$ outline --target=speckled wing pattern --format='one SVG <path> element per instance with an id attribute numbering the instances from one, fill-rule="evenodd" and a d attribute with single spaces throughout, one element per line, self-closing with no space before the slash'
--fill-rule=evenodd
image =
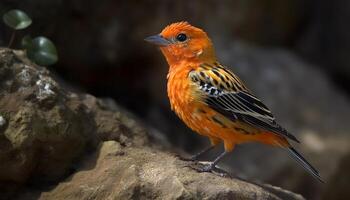
<path id="1" fill-rule="evenodd" d="M 215 110 L 233 121 L 238 120 L 258 128 L 269 131 L 288 138 L 297 142 L 299 142 L 295 137 L 275 122 L 275 119 L 271 112 L 258 98 L 251 94 L 238 77 L 223 66 L 216 62 L 212 64 L 202 63 L 197 69 L 190 72 L 189 76 L 192 82 L 197 85 L 200 91 L 204 93 L 205 98 L 204 99 L 205 103 Z"/>

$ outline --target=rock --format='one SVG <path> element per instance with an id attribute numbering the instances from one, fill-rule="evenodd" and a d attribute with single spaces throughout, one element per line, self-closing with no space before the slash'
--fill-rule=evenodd
<path id="1" fill-rule="evenodd" d="M 90 95 L 73 93 L 65 89 L 51 77 L 48 70 L 35 65 L 25 58 L 24 52 L 5 49 L 0 49 L 0 117 L 2 124 L 0 128 L 0 199 L 111 199 L 253 199 L 303 199 L 302 196 L 270 185 L 250 182 L 234 178 L 223 177 L 210 173 L 199 173 L 192 168 L 194 163 L 182 161 L 177 157 L 169 154 L 151 142 L 152 137 L 147 134 L 145 128 L 126 111 L 115 104 L 98 99 Z"/>
<path id="2" fill-rule="evenodd" d="M 209 173 L 199 173 L 187 166 L 188 163 L 181 161 L 176 157 L 153 149 L 128 147 L 124 149 L 119 143 L 112 141 L 102 143 L 98 152 L 93 156 L 85 161 L 81 169 L 76 173 L 70 177 L 68 182 L 63 182 L 49 192 L 43 192 L 39 199 L 43 200 L 48 199 L 145 199 L 272 199 L 303 199 L 303 197 L 281 189 L 267 185 L 259 185 L 245 181 L 236 179 L 225 178 Z"/>
<path id="3" fill-rule="evenodd" d="M 105 101 L 98 99 L 91 95 L 80 95 L 83 97 L 81 99 L 93 115 L 95 122 L 97 126 L 96 133 L 100 139 L 104 141 L 112 140 L 119 141 L 123 145 L 131 145 L 131 144 L 140 146 L 143 145 L 150 145 L 149 139 L 152 139 L 146 133 L 146 129 L 140 124 L 140 120 L 136 119 L 136 117 L 124 109 L 113 102 L 106 100 Z M 148 131 L 148 134 L 152 134 L 153 137 L 156 134 L 152 131 Z"/>
<path id="4" fill-rule="evenodd" d="M 0 98 L 0 113 L 7 122 L 3 124 L 0 134 L 1 151 L 0 152 L 0 181 L 19 183 L 26 182 L 32 175 L 45 181 L 56 180 L 69 171 L 72 162 L 88 148 L 93 148 L 97 143 L 97 137 L 93 133 L 96 128 L 91 114 L 87 112 L 86 106 L 77 99 L 68 98 L 68 93 L 59 87 L 57 83 L 49 76 L 49 72 L 43 68 L 35 67 L 18 52 L 15 53 L 6 49 L 0 49 Z"/>
<path id="5" fill-rule="evenodd" d="M 76 166 L 72 165 L 77 162 L 81 156 L 95 148 L 101 140 L 113 140 L 120 141 L 122 145 L 129 145 L 133 143 L 140 145 L 147 141 L 144 129 L 137 128 L 137 123 L 127 117 L 124 113 L 108 111 L 103 102 L 90 95 L 78 95 L 65 90 L 53 79 L 45 68 L 39 67 L 30 62 L 20 50 L 16 52 L 6 49 L 0 49 L 0 185 L 20 186 L 28 182 L 55 182 L 72 172 Z"/>

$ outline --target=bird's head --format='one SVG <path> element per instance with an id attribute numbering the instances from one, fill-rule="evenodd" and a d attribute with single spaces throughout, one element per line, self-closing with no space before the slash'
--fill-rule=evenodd
<path id="1" fill-rule="evenodd" d="M 215 55 L 213 46 L 211 41 L 205 32 L 199 28 L 193 26 L 186 22 L 180 22 L 169 25 L 162 30 L 160 34 L 148 37 L 145 40 L 160 47 L 170 66 L 176 64 L 182 61 L 200 61 L 202 62 L 215 60 Z"/>

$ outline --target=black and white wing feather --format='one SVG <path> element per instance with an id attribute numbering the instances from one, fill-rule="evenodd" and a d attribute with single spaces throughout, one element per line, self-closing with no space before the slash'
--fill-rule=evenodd
<path id="1" fill-rule="evenodd" d="M 250 93 L 239 78 L 218 63 L 212 65 L 204 63 L 197 69 L 190 72 L 189 76 L 194 83 L 199 87 L 200 91 L 204 92 L 205 96 L 204 101 L 213 109 L 232 120 L 239 120 L 251 125 L 274 133 L 288 138 L 297 142 L 299 142 L 293 135 L 288 132 L 278 124 L 276 122 L 274 117 L 269 109 L 256 97 Z"/>

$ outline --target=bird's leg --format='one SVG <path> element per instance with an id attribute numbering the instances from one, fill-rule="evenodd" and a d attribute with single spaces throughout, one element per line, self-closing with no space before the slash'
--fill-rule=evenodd
<path id="1" fill-rule="evenodd" d="M 208 152 L 214 148 L 216 146 L 212 146 L 208 147 L 192 156 L 189 158 L 180 158 L 181 160 L 188 161 L 197 161 L 200 156 Z"/>
<path id="2" fill-rule="evenodd" d="M 197 153 L 189 158 L 182 158 L 182 160 L 189 161 L 197 161 L 199 157 L 213 149 L 213 148 L 219 144 L 220 144 L 221 140 L 217 138 L 213 137 L 209 137 L 211 145 L 211 146 L 208 147 Z"/>
<path id="3" fill-rule="evenodd" d="M 211 145 L 210 147 L 206 148 L 203 150 L 197 153 L 190 158 L 190 160 L 194 161 L 198 160 L 199 157 L 204 154 L 208 152 L 214 148 L 214 147 L 216 147 Z"/>
<path id="4" fill-rule="evenodd" d="M 190 158 L 193 162 L 194 161 L 198 160 L 199 157 L 204 154 L 208 152 L 213 149 L 213 148 L 219 144 L 220 144 L 221 140 L 218 138 L 213 137 L 209 137 L 211 145 L 211 146 L 205 149 L 194 155 Z"/>
<path id="5" fill-rule="evenodd" d="M 210 172 L 214 170 L 216 165 L 216 164 L 229 152 L 225 151 L 219 155 L 214 161 L 209 164 L 204 166 L 204 167 L 199 170 L 201 172 Z"/>

